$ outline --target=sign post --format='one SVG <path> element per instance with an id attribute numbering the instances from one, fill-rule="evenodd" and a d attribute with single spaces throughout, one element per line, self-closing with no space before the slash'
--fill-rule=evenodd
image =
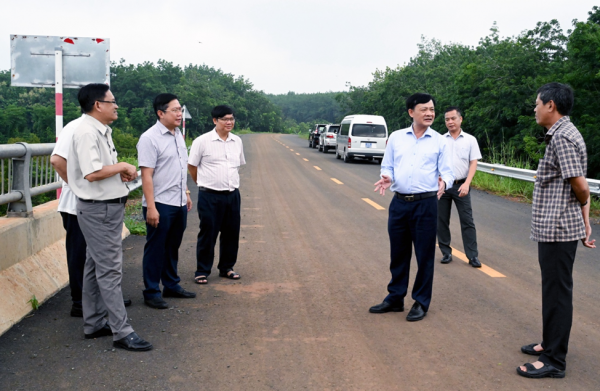
<path id="1" fill-rule="evenodd" d="M 185 126 L 186 119 L 190 119 L 191 120 L 192 118 L 187 109 L 185 105 L 184 105 L 182 109 L 182 131 L 184 139 L 185 140 L 186 139 L 186 135 Z"/>
<path id="2" fill-rule="evenodd" d="M 91 83 L 101 83 L 110 84 L 110 73 L 109 38 L 96 38 L 11 35 L 11 86 L 24 87 L 55 87 L 55 136 L 57 140 L 63 128 L 63 88 L 78 88 Z M 60 195 L 60 190 L 57 190 L 57 199 Z"/>
<path id="3" fill-rule="evenodd" d="M 56 132 L 55 130 L 56 141 L 63 128 L 63 90 L 62 86 L 63 78 L 63 53 L 62 48 L 56 47 L 54 52 L 55 56 L 55 101 L 56 123 Z"/>

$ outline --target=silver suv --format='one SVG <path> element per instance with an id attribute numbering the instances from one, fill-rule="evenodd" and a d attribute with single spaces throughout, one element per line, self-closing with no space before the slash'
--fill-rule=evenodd
<path id="1" fill-rule="evenodd" d="M 325 129 L 322 134 L 320 134 L 318 147 L 321 152 L 327 153 L 330 148 L 335 148 L 337 141 L 337 133 L 339 132 L 340 126 L 339 124 L 330 124 L 325 127 Z"/>

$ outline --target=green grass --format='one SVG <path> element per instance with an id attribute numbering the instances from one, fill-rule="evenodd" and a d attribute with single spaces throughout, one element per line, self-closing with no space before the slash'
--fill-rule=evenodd
<path id="1" fill-rule="evenodd" d="M 143 218 L 142 207 L 142 197 L 143 193 L 141 187 L 129 193 L 129 198 L 125 210 L 125 216 L 124 221 L 125 225 L 129 230 L 132 235 L 146 236 L 146 224 Z"/>
<path id="2" fill-rule="evenodd" d="M 533 191 L 534 183 L 506 177 L 491 174 L 477 171 L 471 185 L 474 188 L 487 191 L 501 196 L 521 198 L 524 201 L 531 203 Z"/>

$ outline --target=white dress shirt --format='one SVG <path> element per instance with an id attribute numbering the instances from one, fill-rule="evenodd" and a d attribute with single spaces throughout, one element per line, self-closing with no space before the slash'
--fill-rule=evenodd
<path id="1" fill-rule="evenodd" d="M 188 164 L 198 167 L 197 176 L 197 186 L 219 191 L 232 191 L 238 188 L 240 184 L 239 173 L 239 166 L 246 164 L 243 150 L 243 146 L 241 138 L 229 132 L 227 140 L 222 140 L 214 128 L 213 130 L 200 136 L 193 141 L 189 155 Z"/>

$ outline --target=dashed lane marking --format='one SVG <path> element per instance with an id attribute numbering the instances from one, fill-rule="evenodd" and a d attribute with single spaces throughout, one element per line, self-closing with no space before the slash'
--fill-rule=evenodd
<path id="1" fill-rule="evenodd" d="M 300 155 L 300 153 L 296 153 L 296 155 Z"/>
<path id="2" fill-rule="evenodd" d="M 342 182 L 335 178 L 330 178 L 331 180 L 337 184 L 343 185 L 343 182 Z"/>
<path id="3" fill-rule="evenodd" d="M 309 160 L 305 158 L 303 158 L 303 160 L 308 162 Z"/>
<path id="4" fill-rule="evenodd" d="M 363 202 L 364 201 L 375 208 L 375 209 L 380 210 L 385 210 L 385 208 L 371 200 L 372 199 L 366 198 L 362 198 Z"/>
<path id="5" fill-rule="evenodd" d="M 484 264 L 483 263 L 481 268 L 478 268 L 478 270 L 486 274 L 491 277 L 496 278 L 505 278 L 506 276 L 492 268 Z M 465 262 L 466 263 L 470 262 L 469 261 L 465 254 L 456 249 L 452 247 L 452 256 L 457 258 Z"/>
<path id="6" fill-rule="evenodd" d="M 320 171 L 322 169 L 318 167 L 319 166 L 314 166 L 315 169 Z"/>
<path id="7" fill-rule="evenodd" d="M 290 151 L 295 151 L 292 149 L 290 149 Z"/>

